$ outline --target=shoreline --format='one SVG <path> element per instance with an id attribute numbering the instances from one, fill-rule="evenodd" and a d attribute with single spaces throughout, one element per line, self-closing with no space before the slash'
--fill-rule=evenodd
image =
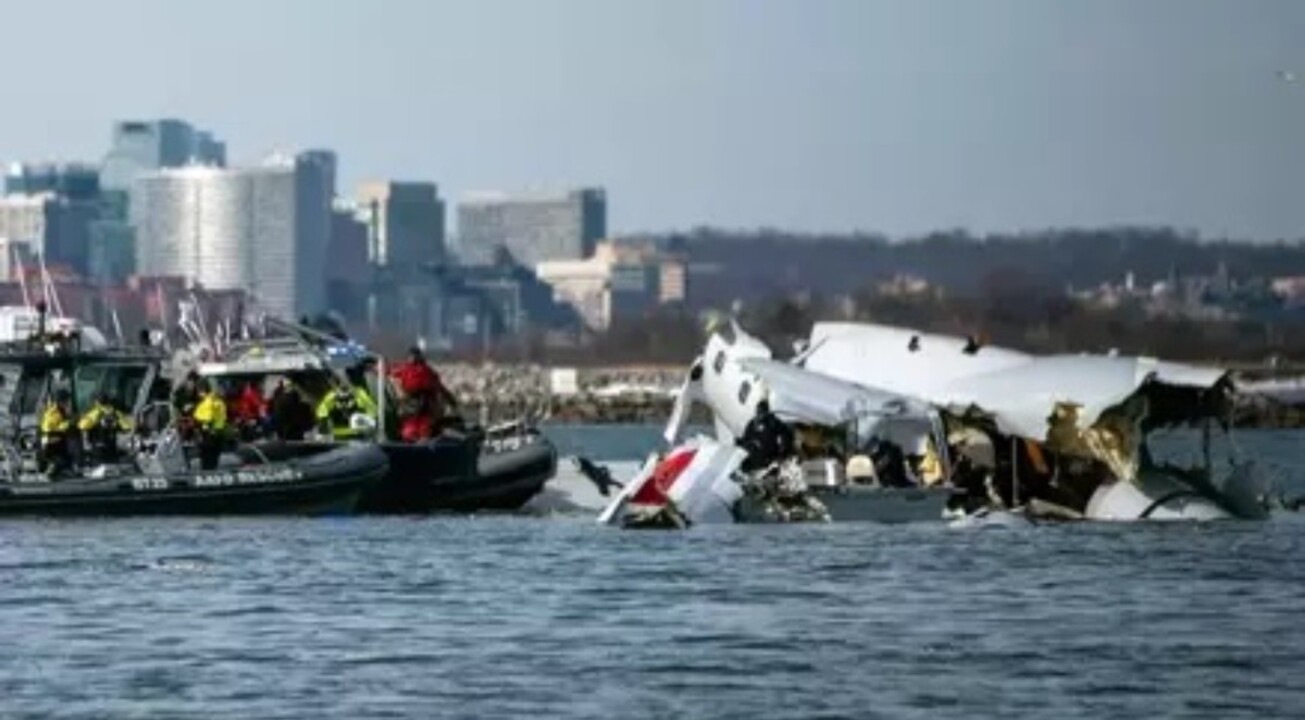
<path id="1" fill-rule="evenodd" d="M 665 424 L 673 409 L 675 395 L 684 380 L 686 369 L 678 366 L 641 365 L 582 368 L 566 368 L 537 365 L 506 365 L 436 364 L 436 369 L 458 400 L 465 417 L 486 424 L 524 418 L 553 423 L 598 425 Z M 1231 419 L 1234 427 L 1241 429 L 1305 429 L 1305 405 L 1290 405 L 1267 398 L 1247 395 L 1240 400 Z M 689 422 L 709 423 L 711 417 L 700 406 L 690 413 Z"/>

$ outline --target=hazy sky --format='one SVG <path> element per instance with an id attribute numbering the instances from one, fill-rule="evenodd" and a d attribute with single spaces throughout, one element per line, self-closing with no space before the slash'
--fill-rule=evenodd
<path id="1" fill-rule="evenodd" d="M 219 133 L 236 162 L 256 160 L 271 149 L 326 145 L 341 153 L 342 188 L 369 177 L 436 180 L 447 198 L 475 189 L 518 189 L 592 183 L 608 188 L 612 231 L 660 230 L 705 224 L 910 233 L 962 225 L 981 231 L 1069 224 L 1163 223 L 1246 238 L 1305 237 L 1305 0 L 319 0 L 0 0 L 5 70 L 0 99 L 0 159 L 101 158 L 113 119 L 178 115 Z M 1294 83 L 1278 79 L 1281 69 L 1299 73 Z"/>

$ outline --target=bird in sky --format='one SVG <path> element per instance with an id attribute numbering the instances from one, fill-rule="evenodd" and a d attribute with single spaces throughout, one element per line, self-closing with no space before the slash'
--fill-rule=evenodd
<path id="1" fill-rule="evenodd" d="M 1277 76 L 1282 82 L 1293 83 L 1296 81 L 1297 77 L 1296 73 L 1290 70 L 1277 70 Z"/>

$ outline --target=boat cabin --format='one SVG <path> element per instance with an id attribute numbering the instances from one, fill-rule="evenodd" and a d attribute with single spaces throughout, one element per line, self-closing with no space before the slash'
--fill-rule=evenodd
<path id="1" fill-rule="evenodd" d="M 233 397 L 251 383 L 262 398 L 270 398 L 279 381 L 284 380 L 294 386 L 309 405 L 315 409 L 333 385 L 341 382 L 352 385 L 349 371 L 360 372 L 364 387 L 382 410 L 395 407 L 387 383 L 380 383 L 382 376 L 374 359 L 360 346 L 345 344 L 317 347 L 295 338 L 271 338 L 233 344 L 219 359 L 200 363 L 195 369 L 199 376 L 211 382 L 223 397 Z M 392 429 L 395 425 L 391 417 L 383 426 Z M 381 398 L 377 390 L 383 386 L 387 397 Z"/>
<path id="2" fill-rule="evenodd" d="M 167 399 L 169 390 L 161 370 L 164 358 L 160 351 L 149 348 L 100 348 L 85 350 L 73 342 L 43 344 L 24 342 L 0 344 L 0 406 L 4 407 L 5 436 L 10 440 L 35 439 L 42 411 L 51 397 L 59 390 L 70 391 L 73 413 L 77 415 L 90 408 L 101 393 L 106 394 L 117 408 L 136 418 L 150 402 Z"/>

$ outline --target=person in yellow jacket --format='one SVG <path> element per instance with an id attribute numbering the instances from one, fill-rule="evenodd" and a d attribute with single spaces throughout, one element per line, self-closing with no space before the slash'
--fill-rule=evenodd
<path id="1" fill-rule="evenodd" d="M 324 432 L 330 432 L 335 439 L 340 440 L 358 439 L 368 433 L 364 430 L 356 429 L 351 422 L 354 414 L 363 414 L 373 419 L 377 417 L 377 406 L 367 391 L 361 387 L 340 383 L 331 389 L 318 404 L 316 415 L 319 424 Z"/>
<path id="2" fill-rule="evenodd" d="M 201 468 L 207 470 L 216 469 L 223 446 L 227 424 L 227 410 L 225 402 L 208 381 L 202 379 L 199 384 L 200 398 L 192 414 L 198 433 L 198 445 Z"/>
<path id="3" fill-rule="evenodd" d="M 47 405 L 42 414 L 39 429 L 38 470 L 52 477 L 72 468 L 74 457 L 70 435 L 72 428 L 70 401 L 70 394 L 65 390 L 59 390 Z"/>

